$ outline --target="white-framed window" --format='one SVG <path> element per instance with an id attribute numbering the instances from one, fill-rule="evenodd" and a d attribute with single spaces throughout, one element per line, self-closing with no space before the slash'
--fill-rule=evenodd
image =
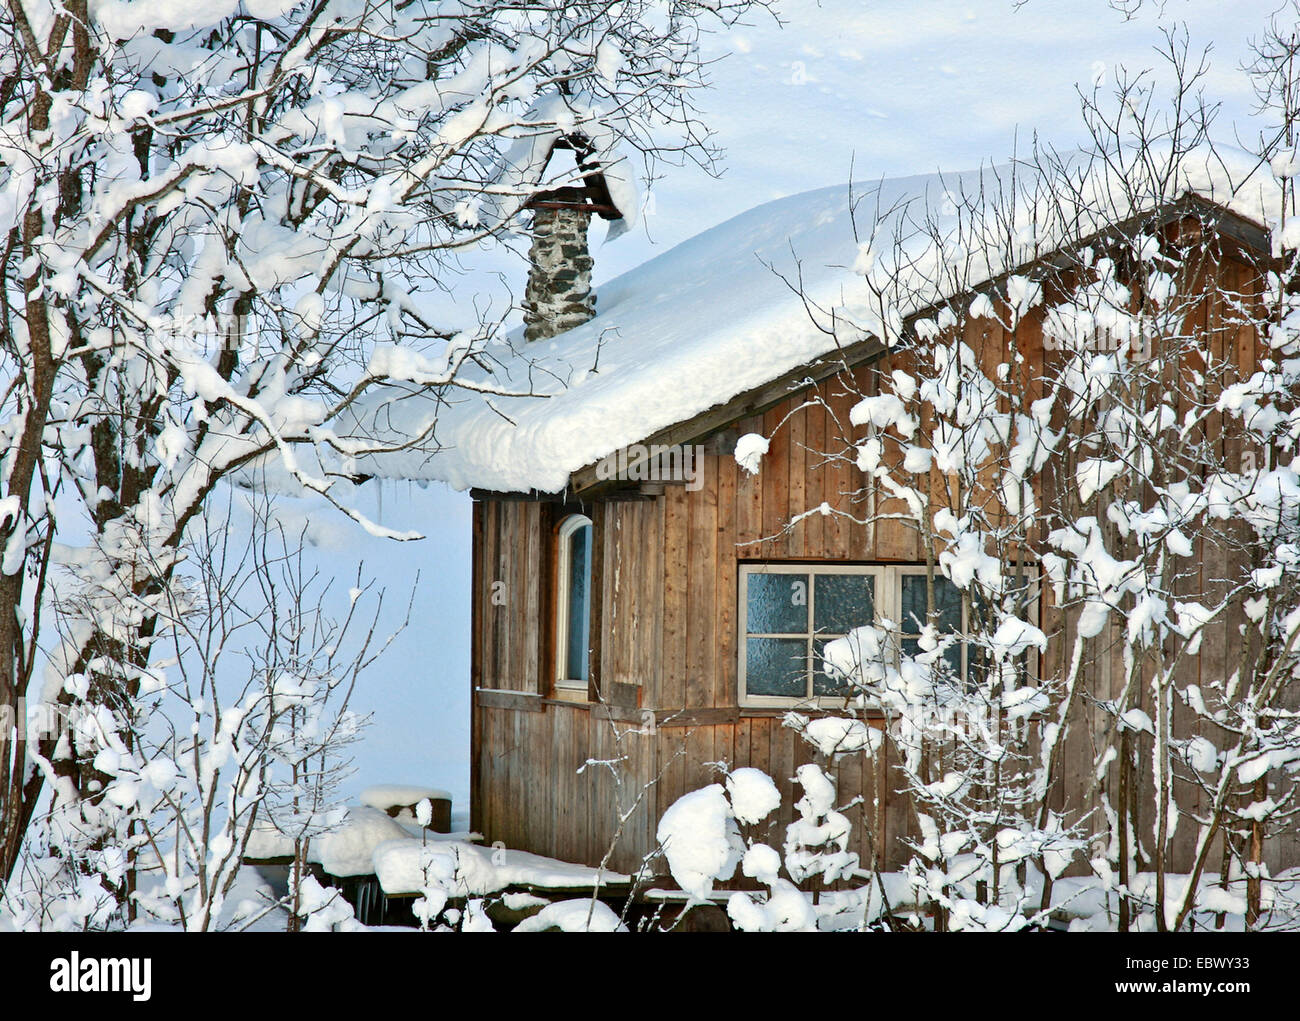
<path id="1" fill-rule="evenodd" d="M 555 672 L 557 688 L 585 694 L 588 688 L 592 586 L 591 581 L 593 530 L 591 519 L 581 514 L 572 514 L 563 519 L 557 531 L 556 613 Z"/>
<path id="2" fill-rule="evenodd" d="M 929 613 L 925 565 L 767 563 L 739 565 L 739 697 L 742 707 L 790 706 L 840 703 L 850 693 L 842 681 L 824 671 L 821 653 L 827 643 L 860 626 L 888 619 L 897 625 L 898 651 L 911 656 L 919 652 L 919 635 Z M 961 591 L 947 579 L 936 575 L 934 595 L 937 627 L 941 634 L 970 633 Z M 963 641 L 953 641 L 943 653 L 955 675 L 965 677 L 975 664 L 970 661 L 974 653 Z"/>

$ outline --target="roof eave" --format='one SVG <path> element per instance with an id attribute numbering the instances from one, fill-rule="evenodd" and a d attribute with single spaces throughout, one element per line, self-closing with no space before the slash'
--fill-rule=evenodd
<path id="1" fill-rule="evenodd" d="M 870 337 L 840 348 L 794 370 L 619 449 L 638 443 L 647 446 L 682 446 L 699 443 L 745 418 L 760 414 L 789 397 L 839 373 L 880 358 L 888 349 L 878 338 Z M 1272 259 L 1269 229 L 1196 193 L 1190 192 L 1164 208 L 1159 224 L 1161 228 L 1190 215 L 1213 220 L 1215 236 L 1246 253 Z M 1154 211 L 1147 211 L 1096 232 L 1067 249 L 1063 248 L 1013 268 L 976 287 L 915 312 L 904 321 L 904 330 L 909 330 L 919 321 L 933 317 L 941 306 L 1001 290 L 1009 277 L 1027 274 L 1039 267 L 1056 270 L 1069 268 L 1074 251 L 1123 238 L 1148 221 Z M 602 498 L 637 483 L 600 478 L 598 460 L 571 473 L 563 494 L 585 501 Z"/>

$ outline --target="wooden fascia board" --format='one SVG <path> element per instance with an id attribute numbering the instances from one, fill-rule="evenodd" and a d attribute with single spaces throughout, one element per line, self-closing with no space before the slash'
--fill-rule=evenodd
<path id="1" fill-rule="evenodd" d="M 825 355 L 762 386 L 743 393 L 692 418 L 668 427 L 639 442 L 646 447 L 687 445 L 697 443 L 745 418 L 759 414 L 789 398 L 843 371 L 880 357 L 887 350 L 875 337 L 861 341 Z M 621 488 L 638 485 L 632 481 L 599 479 L 597 462 L 575 471 L 570 477 L 569 494 L 581 499 L 600 499 Z"/>

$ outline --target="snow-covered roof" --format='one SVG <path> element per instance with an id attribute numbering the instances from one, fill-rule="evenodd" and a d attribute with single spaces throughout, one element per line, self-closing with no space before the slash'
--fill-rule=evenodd
<path id="1" fill-rule="evenodd" d="M 768 202 L 704 232 L 598 288 L 598 314 L 592 321 L 550 340 L 526 345 L 518 332 L 485 350 L 495 385 L 536 395 L 485 398 L 458 391 L 443 405 L 394 387 L 364 407 L 365 427 L 393 436 L 421 434 L 437 415 L 436 454 L 423 447 L 357 461 L 357 470 L 382 476 L 442 480 L 459 489 L 560 492 L 572 474 L 612 453 L 775 380 L 843 346 L 880 333 L 881 321 L 866 280 L 906 272 L 922 281 L 933 268 L 934 240 L 915 231 L 918 209 L 927 208 L 942 230 L 956 231 L 961 198 L 1010 189 L 1010 167 L 997 167 L 964 173 L 907 177 L 856 187 L 856 217 L 851 217 L 849 186 L 824 188 Z M 1172 196 L 1194 193 L 1253 221 L 1268 224 L 1273 178 L 1248 156 L 1220 152 L 1185 159 Z M 971 288 L 1051 251 L 1031 174 L 1016 169 L 1017 222 L 1023 221 L 1023 244 L 1006 265 L 972 265 L 964 277 Z M 1114 180 L 1095 170 L 1084 187 L 1074 182 L 1096 230 L 1145 210 L 1118 207 Z M 919 288 L 909 308 L 891 309 L 889 315 L 905 317 L 952 296 Z M 828 316 L 811 316 L 804 299 L 782 280 L 782 274 L 823 310 L 842 312 L 834 336 L 827 332 Z"/>

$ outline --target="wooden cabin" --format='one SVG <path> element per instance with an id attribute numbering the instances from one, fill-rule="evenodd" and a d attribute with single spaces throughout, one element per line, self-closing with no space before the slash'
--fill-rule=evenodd
<path id="1" fill-rule="evenodd" d="M 869 578 L 878 610 L 912 600 L 923 557 L 915 532 L 885 520 L 864 528 L 835 515 L 811 514 L 785 530 L 791 516 L 824 503 L 836 509 L 865 485 L 858 468 L 820 456 L 850 417 L 845 373 L 868 395 L 891 354 L 870 336 L 842 345 L 812 324 L 802 301 L 773 272 L 782 254 L 801 257 L 805 291 L 824 297 L 840 286 L 856 252 L 842 189 L 827 189 L 764 206 L 689 242 L 601 289 L 602 314 L 542 347 L 516 344 L 516 365 L 543 359 L 560 385 L 542 400 L 500 398 L 489 413 L 476 406 L 441 423 L 440 442 L 452 457 L 439 476 L 473 491 L 472 723 L 472 827 L 491 841 L 565 860 L 635 872 L 654 847 L 657 819 L 677 797 L 718 780 L 717 763 L 760 768 L 775 779 L 784 794 L 777 832 L 793 817 L 793 773 L 813 752 L 782 720 L 791 708 L 820 713 L 817 644 L 844 630 L 863 580 Z M 1258 338 L 1226 320 L 1214 293 L 1257 289 L 1270 238 L 1259 224 L 1192 196 L 1169 215 L 1219 231 L 1222 255 L 1205 279 L 1204 341 L 1244 378 L 1261 358 Z M 887 742 L 883 753 L 842 755 L 833 764 L 842 804 L 860 792 L 852 850 L 894 868 L 907 858 L 912 814 L 898 797 Z M 1235 643 L 1225 624 L 1208 633 L 1193 668 L 1207 678 L 1227 672 Z M 802 580 L 811 594 L 803 620 L 773 622 L 763 593 Z M 970 320 L 959 325 L 964 340 L 996 362 L 1010 341 L 991 320 Z M 1021 320 L 1014 340 L 1031 368 L 1043 355 L 1041 307 Z M 739 435 L 772 437 L 759 473 L 744 472 L 733 455 Z M 781 673 L 768 654 L 786 644 L 807 646 L 806 670 Z M 1067 779 L 1093 769 L 1084 732 L 1067 750 Z M 1274 869 L 1295 863 L 1294 847 L 1271 852 Z M 1099 661 L 1091 685 L 1104 698 L 1109 669 Z M 682 447 L 693 451 L 688 464 L 664 465 Z M 534 385 L 539 373 L 519 370 L 511 383 Z M 924 188 L 924 178 L 895 183 L 899 191 Z"/>

